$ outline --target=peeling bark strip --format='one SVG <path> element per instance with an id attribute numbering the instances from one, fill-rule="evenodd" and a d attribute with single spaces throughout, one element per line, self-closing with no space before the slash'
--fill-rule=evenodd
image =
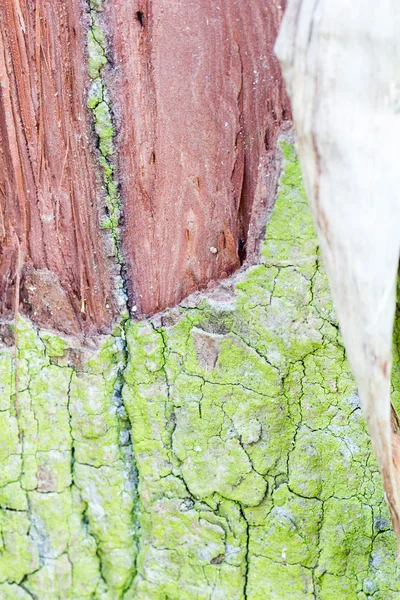
<path id="1" fill-rule="evenodd" d="M 400 546 L 400 440 L 397 414 L 391 409 L 390 388 L 392 335 L 396 297 L 396 284 L 400 247 L 400 204 L 399 199 L 400 173 L 397 161 L 391 158 L 391 152 L 397 152 L 400 135 L 400 8 L 398 2 L 387 0 L 377 3 L 372 0 L 351 2 L 339 0 L 334 3 L 321 0 L 290 0 L 277 45 L 292 102 L 307 189 L 350 362 L 356 378 L 374 449 L 378 459 L 393 524 Z"/>
<path id="2" fill-rule="evenodd" d="M 245 4 L 232 0 L 211 1 L 116 0 L 104 4 L 104 16 L 115 68 L 109 69 L 107 82 L 117 123 L 118 166 L 125 221 L 123 240 L 130 290 L 138 314 L 150 314 L 175 304 L 195 290 L 206 287 L 209 282 L 226 277 L 238 268 L 243 260 L 253 261 L 276 184 L 275 163 L 275 144 L 281 127 L 290 116 L 290 109 L 273 48 L 284 4 L 275 0 L 256 0 Z"/>
<path id="3" fill-rule="evenodd" d="M 40 323 L 69 333 L 83 330 L 93 332 L 109 326 L 116 313 L 114 283 L 110 275 L 112 269 L 111 248 L 106 248 L 105 239 L 99 227 L 101 196 L 95 153 L 90 138 L 90 115 L 86 108 L 88 83 L 86 49 L 87 17 L 80 0 L 0 0 L 0 315 L 7 315 L 14 309 L 15 285 L 19 276 L 16 272 L 19 246 L 22 252 L 21 297 L 24 312 Z"/>

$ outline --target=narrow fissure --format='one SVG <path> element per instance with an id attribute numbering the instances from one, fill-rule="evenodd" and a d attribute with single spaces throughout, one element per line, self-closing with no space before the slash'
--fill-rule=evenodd
<path id="1" fill-rule="evenodd" d="M 114 256 L 119 271 L 117 284 L 118 288 L 118 301 L 120 310 L 124 319 L 128 306 L 128 288 L 126 274 L 126 270 L 123 259 L 121 236 L 121 228 L 123 221 L 122 207 L 119 188 L 115 173 L 114 156 L 114 145 L 115 131 L 113 123 L 112 108 L 102 71 L 106 66 L 112 68 L 108 55 L 106 44 L 106 38 L 100 16 L 103 9 L 103 0 L 98 0 L 95 4 L 88 0 L 88 7 L 90 19 L 90 27 L 88 33 L 88 54 L 89 62 L 88 66 L 89 76 L 92 82 L 90 86 L 87 105 L 92 114 L 99 158 L 99 163 L 103 173 L 103 181 L 105 193 L 105 206 L 106 218 L 101 222 L 101 227 L 109 231 L 114 247 Z"/>

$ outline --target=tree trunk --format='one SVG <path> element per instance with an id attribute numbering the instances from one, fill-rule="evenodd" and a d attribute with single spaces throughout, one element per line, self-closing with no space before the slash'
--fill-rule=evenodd
<path id="1" fill-rule="evenodd" d="M 255 0 L 245 6 L 233 0 L 219 2 L 93 0 L 87 5 L 77 0 L 0 0 L 0 308 L 1 314 L 0 397 L 0 599 L 203 599 L 396 598 L 400 592 L 395 540 L 356 389 L 344 353 L 304 189 L 290 125 L 290 108 L 273 49 L 284 5 L 274 0 Z M 400 379 L 398 359 L 392 377 Z"/>

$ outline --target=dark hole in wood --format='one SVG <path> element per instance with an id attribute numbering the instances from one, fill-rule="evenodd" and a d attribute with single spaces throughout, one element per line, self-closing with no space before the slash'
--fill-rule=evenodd
<path id="1" fill-rule="evenodd" d="M 140 24 L 143 29 L 145 24 L 144 13 L 141 11 L 137 11 L 136 14 L 136 18 L 137 20 Z"/>
<path id="2" fill-rule="evenodd" d="M 269 151 L 270 149 L 269 130 L 267 129 L 265 133 L 265 135 L 264 142 L 266 151 Z"/>
<path id="3" fill-rule="evenodd" d="M 238 254 L 240 261 L 241 264 L 243 264 L 246 258 L 246 241 L 243 239 L 239 239 L 238 248 Z"/>

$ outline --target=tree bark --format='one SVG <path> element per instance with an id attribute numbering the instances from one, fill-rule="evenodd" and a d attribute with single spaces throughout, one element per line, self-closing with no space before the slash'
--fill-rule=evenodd
<path id="1" fill-rule="evenodd" d="M 395 539 L 353 378 L 347 364 L 307 202 L 290 126 L 290 107 L 272 51 L 284 5 L 257 0 L 244 7 L 232 0 L 220 2 L 104 2 L 0 0 L 0 154 L 1 312 L 0 337 L 0 599 L 204 599 L 396 598 L 400 592 Z M 397 356 L 393 374 L 395 385 L 400 374 Z"/>
<path id="2" fill-rule="evenodd" d="M 391 401 L 392 344 L 400 247 L 398 224 L 400 217 L 398 193 L 400 180 L 398 166 L 379 151 L 397 147 L 400 132 L 398 63 L 400 59 L 400 10 L 395 3 L 356 2 L 348 12 L 345 2 L 328 3 L 311 0 L 292 0 L 289 5 L 277 44 L 292 100 L 307 189 L 349 359 L 358 385 L 363 408 L 382 475 L 385 492 L 400 550 L 400 452 L 399 419 Z"/>
<path id="3" fill-rule="evenodd" d="M 94 140 L 91 134 L 91 118 L 86 106 L 88 76 L 85 55 L 88 15 L 78 2 L 35 0 L 12 1 L 0 0 L 0 66 L 1 88 L 0 121 L 0 315 L 9 315 L 15 306 L 16 279 L 21 280 L 21 309 L 38 323 L 52 326 L 67 333 L 74 333 L 84 329 L 93 334 L 108 326 L 118 313 L 114 280 L 112 276 L 113 263 L 104 233 L 98 225 L 104 206 L 104 196 L 101 192 L 98 160 L 94 151 Z"/>

